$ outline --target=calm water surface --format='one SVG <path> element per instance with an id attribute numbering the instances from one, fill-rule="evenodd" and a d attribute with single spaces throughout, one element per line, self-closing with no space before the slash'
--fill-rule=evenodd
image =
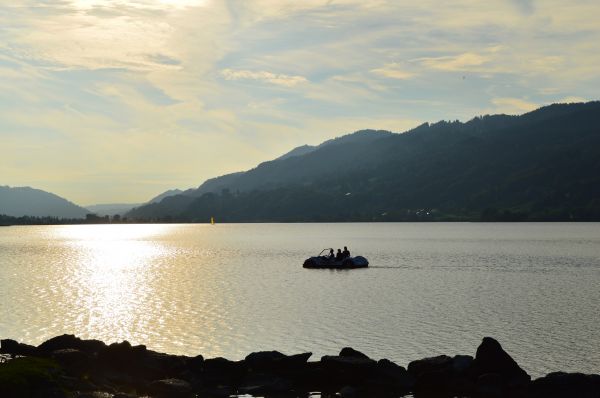
<path id="1" fill-rule="evenodd" d="M 288 353 L 312 351 L 316 358 L 349 345 L 375 358 L 387 357 L 404 366 L 411 360 L 434 355 L 473 354 L 483 336 L 494 336 L 533 377 L 558 370 L 600 373 L 600 223 L 569 224 L 401 223 L 397 224 L 269 224 L 53 226 L 0 228 L 0 336 L 35 344 L 64 332 L 111 342 L 126 339 L 159 351 L 239 359 L 256 350 L 276 349 Z M 351 271 L 307 270 L 300 267 L 304 259 L 326 247 L 344 247 L 371 260 L 371 268 Z"/>

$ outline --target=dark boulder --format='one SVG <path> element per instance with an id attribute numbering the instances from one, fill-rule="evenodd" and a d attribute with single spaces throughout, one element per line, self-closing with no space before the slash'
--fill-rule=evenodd
<path id="1" fill-rule="evenodd" d="M 478 378 L 482 375 L 490 373 L 498 374 L 502 377 L 509 387 L 520 386 L 528 384 L 531 378 L 516 362 L 509 354 L 504 351 L 498 341 L 490 337 L 485 337 L 477 350 L 476 355 L 471 368 L 471 372 L 474 378 Z"/>
<path id="2" fill-rule="evenodd" d="M 367 379 L 371 379 L 376 376 L 377 366 L 377 362 L 372 359 L 348 356 L 323 356 L 320 363 L 321 371 L 320 380 L 325 379 L 327 384 L 331 387 L 338 389 L 346 385 L 351 385 L 364 384 Z"/>
<path id="3" fill-rule="evenodd" d="M 194 373 L 198 373 L 202 371 L 204 366 L 204 359 L 202 355 L 198 355 L 194 357 L 192 357 L 187 359 L 187 366 L 190 371 Z"/>
<path id="4" fill-rule="evenodd" d="M 530 396 L 537 398 L 568 398 L 572 397 L 583 398 L 600 398 L 600 375 L 589 375 L 578 373 L 573 373 L 556 372 L 548 374 L 544 377 L 534 380 L 530 388 Z"/>
<path id="5" fill-rule="evenodd" d="M 290 392 L 293 388 L 293 384 L 290 380 L 270 374 L 254 374 L 248 376 L 243 382 L 241 387 L 238 389 L 238 393 L 251 395 L 253 396 L 262 395 L 278 394 Z"/>
<path id="6" fill-rule="evenodd" d="M 247 365 L 250 370 L 269 370 L 275 367 L 279 361 L 287 356 L 278 351 L 262 351 L 252 353 L 246 356 L 245 361 Z"/>
<path id="7" fill-rule="evenodd" d="M 270 371 L 279 374 L 286 374 L 300 372 L 304 371 L 306 364 L 312 353 L 302 353 L 288 356 L 277 351 L 264 351 L 250 354 L 244 359 L 249 371 Z"/>
<path id="8" fill-rule="evenodd" d="M 409 373 L 417 377 L 422 374 L 442 370 L 446 371 L 447 369 L 451 368 L 452 364 L 452 358 L 446 355 L 442 355 L 434 357 L 430 357 L 410 362 L 407 369 Z"/>
<path id="9" fill-rule="evenodd" d="M 11 339 L 2 339 L 0 342 L 0 353 L 9 354 L 13 356 L 17 355 L 26 356 L 39 356 L 40 352 L 35 346 L 24 344 Z"/>
<path id="10" fill-rule="evenodd" d="M 38 346 L 38 349 L 48 354 L 54 351 L 64 349 L 75 349 L 90 354 L 98 353 L 106 348 L 106 344 L 97 340 L 83 340 L 73 335 L 64 334 L 50 339 L 44 342 Z"/>
<path id="11" fill-rule="evenodd" d="M 340 398 L 355 398 L 360 396 L 358 389 L 352 386 L 348 385 L 341 388 L 338 394 Z"/>
<path id="12" fill-rule="evenodd" d="M 96 391 L 93 391 L 89 392 L 84 392 L 76 393 L 75 396 L 77 398 L 113 398 L 116 396 L 113 394 L 108 392 Z"/>
<path id="13" fill-rule="evenodd" d="M 350 347 L 345 347 L 340 351 L 339 356 L 342 357 L 353 357 L 358 358 L 369 359 L 369 357 L 361 352 L 354 349 Z"/>
<path id="14" fill-rule="evenodd" d="M 60 349 L 52 352 L 50 356 L 66 370 L 70 374 L 81 374 L 85 372 L 90 368 L 92 361 L 90 355 L 76 349 Z"/>
<path id="15" fill-rule="evenodd" d="M 232 361 L 219 357 L 204 360 L 202 377 L 206 385 L 211 386 L 225 385 L 230 386 L 239 386 L 247 373 L 247 366 L 245 361 Z"/>
<path id="16" fill-rule="evenodd" d="M 362 375 L 367 372 L 371 372 L 375 370 L 377 365 L 377 362 L 369 358 L 365 358 L 348 356 L 323 356 L 321 359 L 321 363 L 324 368 L 336 372 L 348 372 L 353 374 Z"/>
<path id="17" fill-rule="evenodd" d="M 300 371 L 304 370 L 308 360 L 312 355 L 311 351 L 306 353 L 302 353 L 291 355 L 276 361 L 280 369 L 286 371 Z"/>
<path id="18" fill-rule="evenodd" d="M 147 351 L 145 346 L 132 346 L 127 340 L 120 343 L 113 343 L 98 353 L 98 362 L 105 367 L 130 373 L 135 369 L 137 369 L 139 364 L 135 363 L 145 359 Z"/>
<path id="19" fill-rule="evenodd" d="M 501 398 L 505 395 L 506 391 L 505 380 L 500 374 L 496 373 L 487 373 L 479 376 L 476 382 L 476 390 L 478 395 L 488 398 Z"/>
<path id="20" fill-rule="evenodd" d="M 60 384 L 62 375 L 62 371 L 55 361 L 46 358 L 26 357 L 20 357 L 9 361 L 5 363 L 0 364 L 0 397 L 33 397 L 56 398 L 65 398 L 66 395 Z"/>
<path id="21" fill-rule="evenodd" d="M 191 358 L 183 356 L 171 355 L 148 350 L 146 350 L 145 354 L 138 354 L 141 358 L 136 364 L 139 376 L 149 379 L 164 379 L 177 378 L 183 373 L 188 370 Z M 203 362 L 202 356 L 193 358 L 193 363 Z"/>
<path id="22" fill-rule="evenodd" d="M 390 387 L 397 391 L 406 392 L 410 390 L 414 387 L 415 379 L 413 375 L 408 372 L 405 368 L 387 359 L 382 359 L 377 362 L 377 379 L 382 385 Z"/>
<path id="23" fill-rule="evenodd" d="M 473 390 L 473 382 L 469 380 L 468 373 L 472 365 L 473 358 L 469 356 L 459 355 L 452 357 L 444 355 L 409 362 L 408 373 L 414 377 L 414 391 L 423 392 L 468 393 Z"/>
<path id="24" fill-rule="evenodd" d="M 148 392 L 154 397 L 159 398 L 187 398 L 192 396 L 192 388 L 190 384 L 186 381 L 178 379 L 165 379 L 163 380 L 158 380 L 151 383 L 148 388 Z"/>

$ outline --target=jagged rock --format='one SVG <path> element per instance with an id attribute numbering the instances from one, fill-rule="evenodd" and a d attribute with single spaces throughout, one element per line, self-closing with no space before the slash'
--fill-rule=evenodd
<path id="1" fill-rule="evenodd" d="M 211 386 L 220 385 L 238 386 L 245 376 L 247 372 L 247 366 L 245 361 L 232 361 L 219 357 L 218 358 L 206 359 L 204 362 L 202 376 L 206 384 Z"/>
<path id="2" fill-rule="evenodd" d="M 276 365 L 278 361 L 286 357 L 287 356 L 278 351 L 262 351 L 252 353 L 246 356 L 245 361 L 249 369 L 263 370 L 272 368 Z"/>
<path id="3" fill-rule="evenodd" d="M 348 385 L 341 388 L 338 394 L 341 398 L 354 398 L 359 396 L 358 391 L 354 386 L 348 386 Z"/>
<path id="4" fill-rule="evenodd" d="M 382 383 L 388 384 L 401 391 L 408 391 L 412 389 L 416 379 L 403 367 L 387 359 L 382 359 L 377 362 L 377 374 Z"/>
<path id="5" fill-rule="evenodd" d="M 321 359 L 321 364 L 327 369 L 335 371 L 339 371 L 360 372 L 371 371 L 375 369 L 377 365 L 377 362 L 368 358 L 345 356 L 323 356 Z"/>
<path id="6" fill-rule="evenodd" d="M 264 351 L 249 354 L 244 360 L 250 371 L 274 371 L 277 373 L 299 372 L 304 370 L 306 364 L 312 353 L 304 353 L 288 356 L 277 351 Z"/>
<path id="7" fill-rule="evenodd" d="M 372 379 L 376 376 L 377 362 L 371 359 L 365 358 L 346 356 L 323 356 L 320 363 L 321 367 L 321 374 L 319 378 L 327 386 L 333 388 L 339 388 L 350 384 L 355 385 L 363 383 L 368 379 Z"/>
<path id="8" fill-rule="evenodd" d="M 444 392 L 467 393 L 473 389 L 473 382 L 469 380 L 468 375 L 473 362 L 473 358 L 469 356 L 459 355 L 452 357 L 444 355 L 409 362 L 408 371 L 415 378 L 414 387 L 414 391 L 429 392 Z"/>
<path id="9" fill-rule="evenodd" d="M 142 356 L 144 358 L 136 364 L 138 368 L 137 371 L 139 375 L 148 379 L 166 379 L 176 377 L 188 369 L 190 358 L 183 356 L 179 356 L 160 353 L 149 350 L 146 350 L 145 354 L 137 354 Z M 201 355 L 200 358 L 197 357 L 193 360 L 198 361 L 203 360 Z"/>
<path id="10" fill-rule="evenodd" d="M 50 356 L 66 370 L 70 373 L 74 373 L 79 374 L 85 372 L 89 368 L 91 363 L 91 359 L 89 355 L 79 350 L 75 349 L 60 349 L 52 352 Z"/>
<path id="11" fill-rule="evenodd" d="M 413 374 L 416 377 L 424 373 L 428 373 L 434 371 L 446 370 L 451 366 L 452 362 L 452 358 L 446 355 L 441 355 L 434 357 L 430 357 L 410 362 L 407 369 L 409 373 Z"/>
<path id="12" fill-rule="evenodd" d="M 50 339 L 44 342 L 38 346 L 38 349 L 49 354 L 54 351 L 64 349 L 76 349 L 89 354 L 94 354 L 106 349 L 106 344 L 97 340 L 83 340 L 73 335 L 64 334 Z"/>
<path id="13" fill-rule="evenodd" d="M 177 379 L 166 379 L 162 380 L 158 380 L 151 383 L 148 388 L 148 392 L 153 396 L 159 398 L 186 398 L 192 396 L 192 389 L 191 385 L 187 382 L 183 380 Z"/>
<path id="14" fill-rule="evenodd" d="M 478 395 L 483 396 L 487 398 L 501 398 L 504 396 L 506 389 L 505 380 L 501 374 L 495 373 L 487 373 L 478 377 L 476 384 L 476 390 Z"/>
<path id="15" fill-rule="evenodd" d="M 339 356 L 342 357 L 353 357 L 358 358 L 369 359 L 369 357 L 361 352 L 354 349 L 350 347 L 345 347 L 340 351 Z"/>
<path id="16" fill-rule="evenodd" d="M 134 374 L 139 368 L 140 361 L 146 356 L 147 351 L 145 346 L 133 346 L 127 341 L 122 341 L 124 342 L 110 344 L 98 353 L 98 362 L 104 367 L 124 372 L 128 374 Z"/>
<path id="17" fill-rule="evenodd" d="M 35 346 L 24 344 L 11 339 L 2 339 L 0 342 L 0 353 L 9 354 L 13 356 L 17 355 L 26 356 L 39 356 L 40 352 Z"/>
<path id="18" fill-rule="evenodd" d="M 198 355 L 194 357 L 192 357 L 187 359 L 187 366 L 189 370 L 195 373 L 198 373 L 202 371 L 204 366 L 204 358 L 202 355 Z"/>
<path id="19" fill-rule="evenodd" d="M 228 398 L 235 394 L 235 390 L 233 387 L 224 385 L 219 385 L 221 386 L 204 387 L 202 397 L 219 398 Z"/>
<path id="20" fill-rule="evenodd" d="M 304 369 L 308 360 L 312 355 L 311 351 L 306 353 L 303 353 L 291 355 L 276 361 L 278 366 L 283 370 L 294 371 L 300 371 Z"/>
<path id="21" fill-rule="evenodd" d="M 530 393 L 532 397 L 539 398 L 569 398 L 573 397 L 582 398 L 600 398 L 600 375 L 588 375 L 580 373 L 575 373 L 555 372 L 549 374 L 544 377 L 534 380 L 530 388 Z"/>
<path id="22" fill-rule="evenodd" d="M 7 397 L 25 397 L 66 398 L 65 393 L 61 385 L 62 370 L 55 361 L 46 358 L 32 357 L 20 357 L 1 364 L 0 365 L 0 395 L 2 398 Z"/>
<path id="23" fill-rule="evenodd" d="M 75 394 L 76 398 L 115 398 L 115 395 L 108 392 L 95 391 L 91 392 L 85 392 Z"/>
<path id="24" fill-rule="evenodd" d="M 466 375 L 470 371 L 474 361 L 474 357 L 467 355 L 457 355 L 452 358 L 452 370 L 455 374 L 460 375 Z"/>
<path id="25" fill-rule="evenodd" d="M 485 337 L 477 350 L 476 355 L 471 368 L 472 375 L 476 378 L 487 373 L 495 373 L 501 375 L 509 387 L 524 385 L 530 382 L 531 378 L 516 362 L 509 354 L 504 351 L 498 341 L 490 337 Z"/>
<path id="26" fill-rule="evenodd" d="M 273 375 L 264 374 L 262 375 L 254 375 L 243 381 L 243 386 L 238 389 L 240 394 L 249 394 L 253 396 L 259 395 L 283 393 L 291 391 L 293 386 L 292 381 Z"/>

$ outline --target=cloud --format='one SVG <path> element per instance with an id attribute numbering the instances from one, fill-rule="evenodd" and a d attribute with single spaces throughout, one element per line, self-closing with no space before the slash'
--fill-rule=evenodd
<path id="1" fill-rule="evenodd" d="M 384 65 L 384 66 L 380 68 L 372 69 L 371 72 L 376 74 L 387 78 L 403 80 L 412 78 L 417 74 L 407 71 L 401 68 L 401 66 L 397 63 L 389 63 Z"/>
<path id="2" fill-rule="evenodd" d="M 534 1 L 532 0 L 511 0 L 511 1 L 517 8 L 517 9 L 525 15 L 531 15 L 533 14 L 535 10 Z"/>
<path id="3" fill-rule="evenodd" d="M 226 172 L 246 169 L 303 143 L 314 143 L 365 127 L 401 131 L 426 120 L 470 119 L 473 115 L 498 112 L 521 113 L 545 103 L 597 98 L 600 81 L 600 29 L 596 16 L 600 14 L 600 3 L 595 1 L 457 0 L 450 3 L 428 0 L 417 2 L 382 0 L 61 0 L 51 1 L 17 0 L 0 4 L 0 137 L 4 150 L 0 165 L 6 183 L 28 186 L 43 180 L 73 184 L 83 175 L 89 177 L 84 190 L 63 193 L 73 200 L 88 194 L 81 202 L 144 200 L 167 188 L 197 186 L 205 179 Z M 125 169 L 118 191 L 94 175 L 115 176 Z M 154 183 L 138 186 L 130 177 Z"/>
<path id="4" fill-rule="evenodd" d="M 566 96 L 568 97 L 564 97 L 557 101 L 559 103 L 576 103 L 587 102 L 588 100 L 582 97 L 574 96 Z"/>
<path id="5" fill-rule="evenodd" d="M 498 113 L 513 114 L 520 114 L 531 111 L 539 107 L 540 105 L 529 101 L 518 98 L 493 98 L 491 101 L 495 107 L 494 112 Z"/>
<path id="6" fill-rule="evenodd" d="M 475 67 L 479 67 L 490 61 L 490 57 L 470 52 L 453 56 L 431 57 L 429 58 L 425 57 L 418 60 L 423 65 L 429 68 L 447 71 L 464 71 L 473 69 Z"/>
<path id="7" fill-rule="evenodd" d="M 232 69 L 222 69 L 221 74 L 225 80 L 255 80 L 286 87 L 292 87 L 309 81 L 303 76 L 294 75 L 276 74 L 271 72 L 265 71 L 236 70 Z"/>

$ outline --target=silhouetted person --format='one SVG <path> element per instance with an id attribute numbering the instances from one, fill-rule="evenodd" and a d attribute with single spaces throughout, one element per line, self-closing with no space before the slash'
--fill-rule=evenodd
<path id="1" fill-rule="evenodd" d="M 338 261 L 343 259 L 343 255 L 341 251 L 341 249 L 337 249 L 336 260 L 338 260 Z"/>
<path id="2" fill-rule="evenodd" d="M 328 259 L 331 260 L 335 259 L 334 250 L 335 249 L 331 248 L 328 256 Z"/>
<path id="3" fill-rule="evenodd" d="M 345 246 L 344 245 L 344 249 L 342 253 L 343 257 L 343 258 L 347 258 L 350 257 L 350 253 L 347 247 Z"/>

